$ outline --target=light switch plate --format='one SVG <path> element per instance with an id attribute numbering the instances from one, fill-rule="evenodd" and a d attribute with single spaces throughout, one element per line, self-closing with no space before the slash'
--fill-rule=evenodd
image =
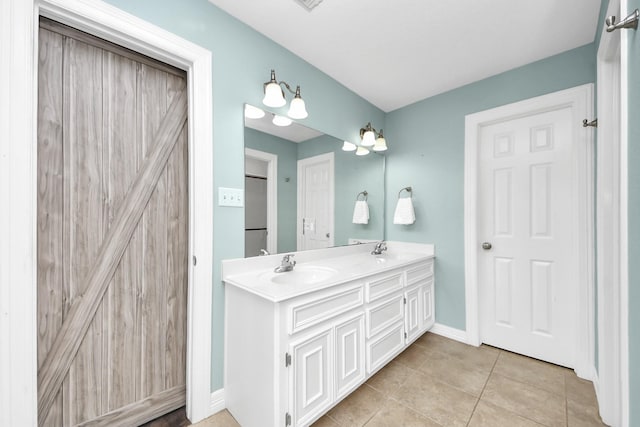
<path id="1" fill-rule="evenodd" d="M 243 189 L 230 188 L 218 187 L 218 202 L 219 206 L 240 207 L 244 206 L 244 193 Z"/>

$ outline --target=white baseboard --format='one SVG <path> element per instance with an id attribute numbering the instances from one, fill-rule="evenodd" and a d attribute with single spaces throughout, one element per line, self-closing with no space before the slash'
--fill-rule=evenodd
<path id="1" fill-rule="evenodd" d="M 454 328 L 444 325 L 437 323 L 436 322 L 429 331 L 435 334 L 467 344 L 467 335 L 466 331 Z"/>
<path id="2" fill-rule="evenodd" d="M 226 407 L 225 402 L 224 389 L 220 389 L 211 393 L 210 412 L 209 416 L 210 416 L 225 409 Z"/>

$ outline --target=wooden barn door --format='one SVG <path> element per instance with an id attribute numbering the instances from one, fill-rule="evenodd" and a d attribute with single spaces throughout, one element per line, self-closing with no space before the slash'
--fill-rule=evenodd
<path id="1" fill-rule="evenodd" d="M 185 404 L 186 350 L 186 320 L 188 277 L 188 166 L 186 73 L 49 20 L 41 19 L 39 36 L 38 137 L 38 387 L 39 425 L 49 426 L 104 425 L 138 425 Z"/>

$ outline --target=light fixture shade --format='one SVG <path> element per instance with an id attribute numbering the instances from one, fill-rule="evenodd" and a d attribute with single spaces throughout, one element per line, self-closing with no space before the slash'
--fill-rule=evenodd
<path id="1" fill-rule="evenodd" d="M 276 82 L 271 82 L 266 85 L 265 90 L 265 95 L 262 101 L 264 105 L 271 107 L 283 107 L 286 103 L 283 92 L 281 88 Z"/>
<path id="2" fill-rule="evenodd" d="M 362 146 L 369 147 L 369 146 L 373 146 L 375 143 L 375 135 L 373 131 L 372 130 L 368 130 L 364 132 L 362 140 Z"/>
<path id="3" fill-rule="evenodd" d="M 355 151 L 357 148 L 358 147 L 354 144 L 350 142 L 346 141 L 344 141 L 342 148 L 343 151 Z"/>
<path id="4" fill-rule="evenodd" d="M 292 99 L 288 113 L 288 116 L 294 119 L 303 119 L 308 117 L 308 113 L 306 109 L 304 100 L 300 96 L 300 89 L 298 85 L 295 97 Z"/>
<path id="5" fill-rule="evenodd" d="M 380 151 L 386 151 L 387 149 L 386 141 L 384 137 L 383 136 L 379 136 L 376 140 L 374 145 L 373 147 L 373 151 L 379 152 Z"/>
<path id="6" fill-rule="evenodd" d="M 251 105 L 247 104 L 245 104 L 245 108 L 244 113 L 246 118 L 253 119 L 259 119 L 265 116 L 265 112 L 261 109 Z"/>
<path id="7" fill-rule="evenodd" d="M 292 121 L 290 118 L 284 116 L 278 115 L 274 115 L 273 120 L 272 118 L 272 123 L 277 126 L 281 126 L 282 127 L 291 125 Z"/>
<path id="8" fill-rule="evenodd" d="M 367 148 L 360 146 L 358 146 L 355 154 L 359 156 L 364 156 L 368 154 L 369 154 L 369 150 Z"/>

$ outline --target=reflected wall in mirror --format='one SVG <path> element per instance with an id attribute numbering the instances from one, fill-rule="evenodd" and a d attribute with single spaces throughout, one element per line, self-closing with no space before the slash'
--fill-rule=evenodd
<path id="1" fill-rule="evenodd" d="M 256 119 L 245 117 L 245 257 L 260 255 L 264 249 L 270 253 L 279 253 L 343 245 L 356 241 L 382 240 L 384 236 L 384 156 L 373 152 L 366 156 L 357 156 L 352 152 L 342 151 L 343 141 L 294 122 L 288 126 L 277 126 L 272 123 L 273 114 L 267 111 L 264 117 Z M 366 200 L 369 212 L 369 220 L 357 221 L 354 217 L 356 200 Z M 367 195 L 359 194 L 366 191 Z"/>

